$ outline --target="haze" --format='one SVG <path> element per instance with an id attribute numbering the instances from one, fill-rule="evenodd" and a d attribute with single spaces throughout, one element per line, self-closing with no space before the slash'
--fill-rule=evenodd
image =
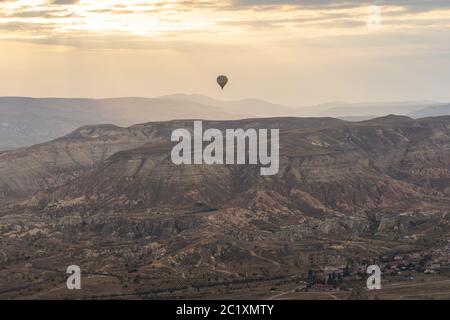
<path id="1" fill-rule="evenodd" d="M 133 0 L 23 0 L 9 1 L 0 1 L 0 70 L 2 77 L 0 96 L 10 95 L 44 97 L 80 97 L 155 96 L 179 92 L 203 94 L 222 99 L 238 99 L 253 97 L 294 106 L 336 101 L 396 101 L 421 100 L 450 101 L 450 4 L 449 0 L 417 1 L 382 1 L 238 0 L 203 0 L 196 1 L 174 0 L 155 1 Z M 382 26 L 380 30 L 367 29 L 367 7 L 375 3 L 382 8 Z M 218 74 L 228 74 L 231 83 L 222 92 L 214 81 Z"/>

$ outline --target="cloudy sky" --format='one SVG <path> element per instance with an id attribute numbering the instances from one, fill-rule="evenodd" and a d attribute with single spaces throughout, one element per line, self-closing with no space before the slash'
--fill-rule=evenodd
<path id="1" fill-rule="evenodd" d="M 252 97 L 297 106 L 333 101 L 390 101 L 423 100 L 450 101 L 450 0 L 339 1 L 335 0 L 73 0 L 0 0 L 0 72 L 2 76 L 0 95 L 83 97 L 150 96 L 176 93 L 199 93 L 225 99 L 236 99 Z M 230 76 L 230 83 L 226 90 L 220 91 L 214 81 L 217 75 L 224 73 Z M 366 23 L 373 15 L 373 4 L 381 9 L 381 28 L 375 22 L 370 29 Z"/>

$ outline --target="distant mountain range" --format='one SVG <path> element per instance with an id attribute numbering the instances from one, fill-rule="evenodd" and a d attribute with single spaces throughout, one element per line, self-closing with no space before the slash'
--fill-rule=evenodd
<path id="1" fill-rule="evenodd" d="M 337 102 L 307 107 L 292 107 L 275 104 L 255 99 L 249 99 L 234 101 L 223 101 L 200 95 L 177 94 L 153 98 L 134 98 L 88 99 L 52 98 L 0 97 L 0 151 L 33 145 L 54 139 L 69 133 L 81 126 L 102 123 L 123 126 L 152 121 L 166 121 L 180 119 L 233 120 L 246 118 L 281 117 L 330 116 L 352 121 L 359 121 L 389 114 L 408 115 L 416 118 L 430 116 L 449 115 L 450 106 L 431 102 L 424 102 L 349 104 Z"/>
<path id="2" fill-rule="evenodd" d="M 450 115 L 450 104 L 445 104 L 441 105 L 437 105 L 424 108 L 413 112 L 408 115 L 414 118 L 418 118 L 434 116 Z"/>

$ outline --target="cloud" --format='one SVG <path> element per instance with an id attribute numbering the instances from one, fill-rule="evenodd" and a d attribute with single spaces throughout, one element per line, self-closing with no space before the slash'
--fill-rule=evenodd
<path id="1" fill-rule="evenodd" d="M 302 101 L 396 99 L 407 99 L 448 97 L 450 56 L 450 1 L 402 0 L 387 1 L 261 0 L 86 0 L 78 1 L 28 0 L 0 1 L 0 42 L 4 50 L 0 51 L 0 68 L 7 81 L 2 88 L 3 92 L 43 95 L 92 95 L 99 96 L 122 95 L 148 95 L 150 89 L 161 94 L 177 91 L 197 92 L 210 85 L 215 91 L 214 75 L 226 69 L 239 83 L 234 88 L 235 97 L 252 96 L 295 103 Z M 374 3 L 382 5 L 382 30 L 370 31 L 367 27 L 367 6 Z M 41 79 L 36 82 L 22 79 Z"/>
<path id="2" fill-rule="evenodd" d="M 402 6 L 411 10 L 421 10 L 444 9 L 450 8 L 450 2 L 446 0 L 368 0 L 350 0 L 346 1 L 338 0 L 233 0 L 233 3 L 238 6 L 250 6 L 273 5 L 292 5 L 313 8 L 324 8 L 328 7 L 339 8 L 345 8 L 357 6 L 368 5 Z"/>
<path id="3" fill-rule="evenodd" d="M 7 26 L 8 32 L 0 37 L 25 41 L 32 35 L 32 39 L 47 39 L 64 38 L 75 39 L 74 43 L 82 43 L 84 38 L 108 38 L 110 42 L 116 37 L 140 38 L 147 41 L 186 42 L 203 42 L 247 45 L 252 43 L 285 39 L 350 36 L 367 34 L 366 22 L 367 16 L 366 6 L 374 3 L 383 5 L 383 33 L 404 32 L 408 30 L 425 31 L 429 28 L 444 30 L 450 26 L 450 1 L 428 0 L 382 0 L 374 1 L 298 0 L 156 0 L 152 1 L 136 0 L 36 0 L 31 2 L 27 0 L 1 1 L 0 10 L 0 26 Z M 14 30 L 11 26 L 21 26 Z M 28 25 L 31 30 L 24 30 Z"/>
<path id="4" fill-rule="evenodd" d="M 52 3 L 55 4 L 66 5 L 78 3 L 81 0 L 53 0 Z"/>

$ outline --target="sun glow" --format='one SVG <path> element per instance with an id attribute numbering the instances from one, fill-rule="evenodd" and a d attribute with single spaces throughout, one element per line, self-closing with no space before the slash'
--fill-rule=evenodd
<path id="1" fill-rule="evenodd" d="M 450 4 L 447 0 L 425 1 L 386 0 L 381 7 L 382 25 L 377 31 L 368 29 L 367 2 L 331 0 L 314 2 L 309 0 L 166 0 L 0 0 L 0 72 L 10 80 L 1 87 L 5 94 L 91 96 L 170 94 L 176 91 L 215 94 L 217 88 L 210 83 L 219 74 L 224 72 L 243 81 L 220 95 L 229 94 L 234 97 L 255 96 L 296 105 L 300 94 L 303 103 L 332 100 L 380 100 L 374 87 L 386 87 L 386 100 L 402 100 L 406 96 L 429 99 L 422 80 L 428 77 L 428 90 L 445 100 L 448 94 L 448 84 L 438 79 L 448 79 L 447 69 L 450 64 Z M 41 78 L 38 83 L 27 80 Z M 323 96 L 324 91 L 328 92 L 330 99 Z"/>
<path id="2" fill-rule="evenodd" d="M 202 0 L 195 1 L 173 0 L 95 0 L 63 1 L 67 4 L 47 0 L 0 1 L 0 38 L 15 38 L 19 39 L 36 38 L 99 36 L 118 36 L 127 34 L 140 37 L 165 38 L 169 40 L 180 39 L 190 40 L 194 39 L 214 41 L 218 36 L 235 38 L 231 40 L 246 42 L 258 36 L 267 39 L 347 35 L 367 33 L 365 26 L 366 6 L 359 6 L 339 8 L 327 7 L 320 9 L 291 5 L 245 6 L 233 7 L 234 1 Z M 406 12 L 404 7 L 394 6 L 383 6 L 383 31 L 392 31 L 410 28 L 418 23 L 424 28 L 428 28 L 444 26 L 448 27 L 450 23 L 450 10 L 434 10 L 423 12 Z"/>

